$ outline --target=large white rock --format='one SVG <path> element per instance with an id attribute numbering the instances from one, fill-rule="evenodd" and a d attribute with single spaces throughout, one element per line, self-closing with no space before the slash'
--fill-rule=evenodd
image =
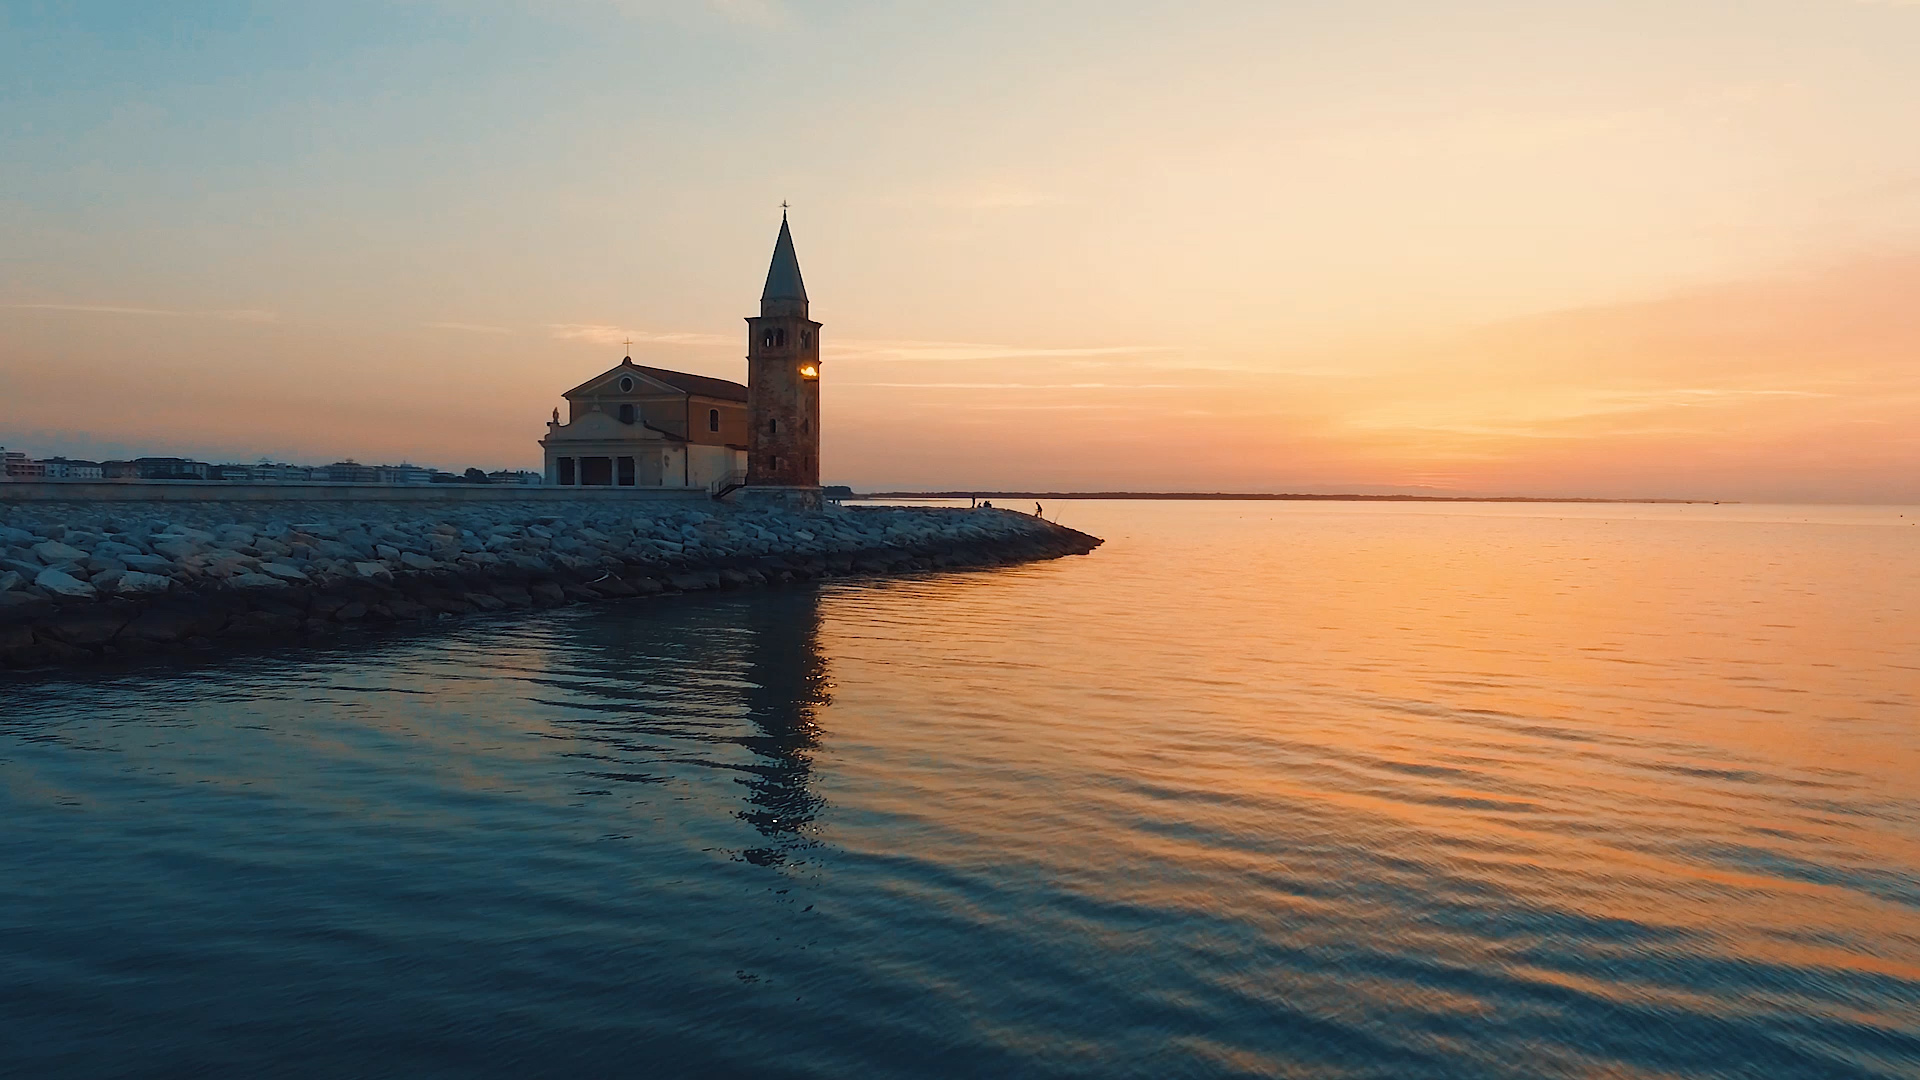
<path id="1" fill-rule="evenodd" d="M 33 545 L 31 550 L 43 563 L 54 564 L 73 562 L 80 562 L 88 558 L 88 552 L 57 541 L 50 540 Z"/>
<path id="2" fill-rule="evenodd" d="M 119 556 L 118 560 L 133 570 L 154 574 L 171 572 L 173 566 L 172 561 L 160 556 L 137 554 Z"/>
<path id="3" fill-rule="evenodd" d="M 122 595 L 151 595 L 165 592 L 172 587 L 173 582 L 170 578 L 159 575 L 130 570 L 121 575 L 115 587 L 115 592 Z"/>
<path id="4" fill-rule="evenodd" d="M 152 547 L 156 553 L 178 560 L 186 558 L 196 553 L 203 546 L 198 542 L 189 538 L 172 536 L 154 540 Z"/>
<path id="5" fill-rule="evenodd" d="M 35 578 L 34 585 L 61 596 L 72 598 L 92 598 L 98 594 L 95 587 L 55 568 L 47 568 Z"/>

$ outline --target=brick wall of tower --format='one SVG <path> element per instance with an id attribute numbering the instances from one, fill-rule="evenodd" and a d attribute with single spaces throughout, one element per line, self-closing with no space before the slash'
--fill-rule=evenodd
<path id="1" fill-rule="evenodd" d="M 819 324 L 799 315 L 749 317 L 749 407 L 750 426 L 748 483 L 752 485 L 815 487 L 819 486 L 819 379 L 803 376 L 800 369 L 810 366 L 819 371 Z M 769 343 L 768 331 L 777 331 L 776 343 Z"/>

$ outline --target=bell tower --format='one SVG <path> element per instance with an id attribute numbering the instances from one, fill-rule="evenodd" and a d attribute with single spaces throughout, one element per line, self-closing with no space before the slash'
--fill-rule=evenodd
<path id="1" fill-rule="evenodd" d="M 747 485 L 813 488 L 819 487 L 819 324 L 809 319 L 809 305 L 783 204 L 783 217 L 761 300 L 760 315 L 748 318 L 749 342 L 748 412 L 750 427 Z"/>

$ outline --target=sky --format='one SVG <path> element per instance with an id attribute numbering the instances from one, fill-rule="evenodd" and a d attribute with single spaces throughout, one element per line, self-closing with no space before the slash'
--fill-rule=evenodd
<path id="1" fill-rule="evenodd" d="M 637 362 L 744 380 L 744 317 L 754 313 L 784 200 L 822 335 L 823 481 L 871 489 L 1212 490 L 1920 502 L 1920 1 L 1712 0 L 808 3 L 797 0 L 417 0 L 384 4 L 0 3 L 0 445 L 31 452 L 538 468 L 544 422 L 560 393 L 632 354 Z"/>

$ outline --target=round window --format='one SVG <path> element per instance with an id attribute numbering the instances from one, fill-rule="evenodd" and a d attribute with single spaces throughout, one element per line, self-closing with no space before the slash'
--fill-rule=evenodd
<path id="1" fill-rule="evenodd" d="M 622 377 L 619 382 L 619 388 L 622 393 L 627 393 L 632 391 L 634 384 L 633 380 L 629 377 Z"/>

